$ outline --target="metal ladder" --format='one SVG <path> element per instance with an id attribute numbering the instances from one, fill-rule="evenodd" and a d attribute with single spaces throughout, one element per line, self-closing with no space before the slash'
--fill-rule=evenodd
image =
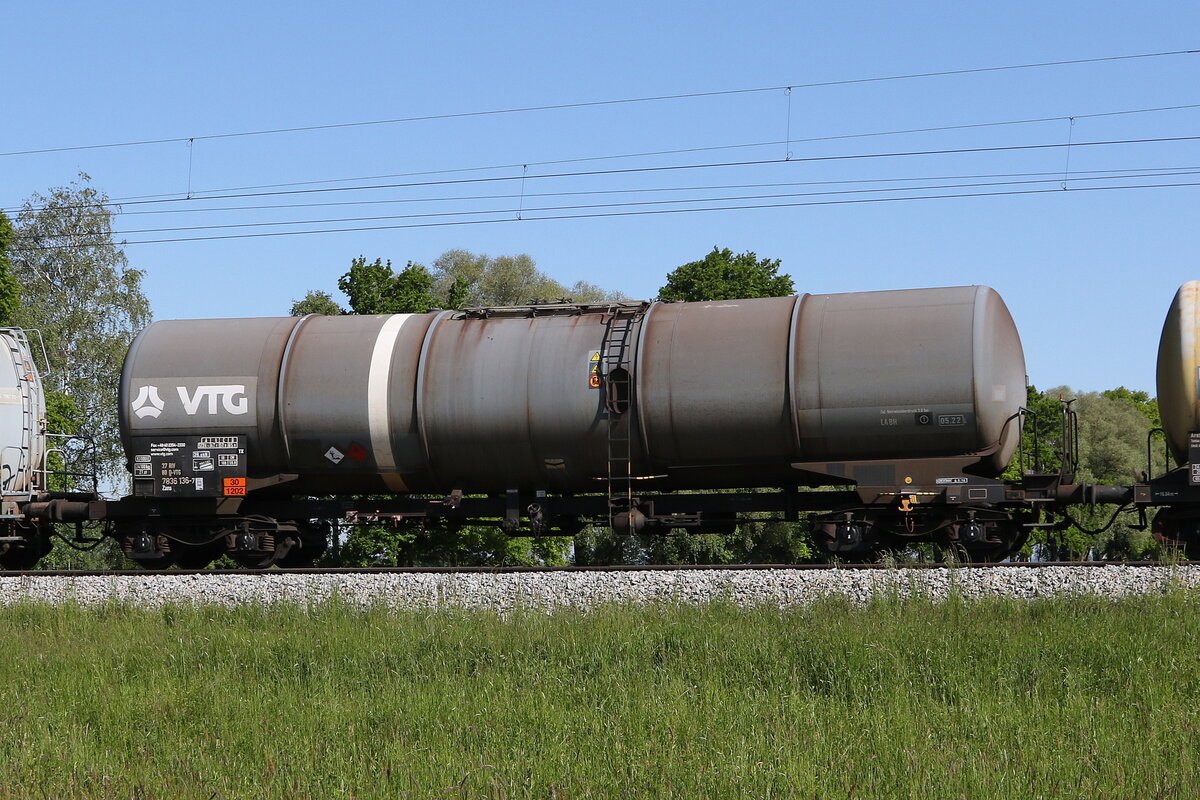
<path id="1" fill-rule="evenodd" d="M 613 527 L 615 516 L 622 510 L 628 511 L 632 509 L 633 486 L 631 417 L 633 384 L 631 370 L 632 336 L 648 307 L 644 304 L 613 306 L 609 312 L 602 348 L 602 359 L 607 423 L 607 484 L 609 525 Z"/>

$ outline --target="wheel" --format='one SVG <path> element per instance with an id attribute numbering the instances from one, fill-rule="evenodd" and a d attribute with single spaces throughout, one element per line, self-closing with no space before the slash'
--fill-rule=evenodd
<path id="1" fill-rule="evenodd" d="M 169 552 L 169 541 L 156 529 L 141 525 L 118 530 L 122 551 L 126 558 L 134 562 L 144 569 L 155 571 L 166 569 L 174 563 L 173 554 Z"/>
<path id="2" fill-rule="evenodd" d="M 1200 560 L 1200 520 L 1169 508 L 1163 508 L 1156 514 L 1152 524 L 1152 533 L 1156 540 L 1165 547 L 1177 550 L 1189 561 Z"/>
<path id="3" fill-rule="evenodd" d="M 1002 519 L 987 521 L 971 519 L 955 523 L 950 529 L 951 537 L 947 543 L 953 551 L 955 560 L 967 563 L 997 563 L 1011 556 L 1023 547 L 1029 536 L 1029 532 L 1017 519 Z"/>
<path id="4" fill-rule="evenodd" d="M 269 552 L 255 551 L 234 551 L 228 555 L 241 566 L 247 569 L 258 570 L 264 570 L 270 567 L 276 563 L 276 553 L 273 551 Z"/>
<path id="5" fill-rule="evenodd" d="M 26 541 L 19 543 L 9 543 L 8 548 L 0 557 L 0 567 L 7 570 L 22 571 L 31 569 L 45 556 L 50 552 L 52 548 L 48 529 L 44 527 L 32 527 L 23 523 L 19 523 L 11 530 L 11 535 L 26 536 Z"/>
<path id="6" fill-rule="evenodd" d="M 973 557 L 966 547 L 956 542 L 945 541 L 934 544 L 932 559 L 934 563 L 951 564 L 959 564 L 970 563 L 974 561 Z"/>
<path id="7" fill-rule="evenodd" d="M 224 552 L 223 542 L 217 542 L 198 545 L 172 543 L 172 554 L 174 558 L 174 562 L 180 569 L 189 570 L 199 570 L 207 567 Z"/>
<path id="8" fill-rule="evenodd" d="M 171 556 L 165 554 L 155 558 L 136 558 L 132 559 L 140 567 L 148 571 L 159 571 L 164 570 L 170 567 L 175 563 Z"/>
<path id="9" fill-rule="evenodd" d="M 324 525 L 316 525 L 305 522 L 297 522 L 296 526 L 297 532 L 289 537 L 291 541 L 285 553 L 279 557 L 277 563 L 282 568 L 300 568 L 312 566 L 325 552 L 328 546 L 328 540 Z"/>
<path id="10" fill-rule="evenodd" d="M 288 535 L 294 535 L 294 529 L 287 529 L 273 518 L 263 517 L 250 517 L 240 522 L 233 530 L 228 541 L 228 555 L 243 568 L 255 570 L 266 569 L 275 564 L 286 551 L 282 552 L 279 547 Z"/>

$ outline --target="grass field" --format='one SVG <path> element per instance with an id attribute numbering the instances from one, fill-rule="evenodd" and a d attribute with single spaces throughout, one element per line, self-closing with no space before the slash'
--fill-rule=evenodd
<path id="1" fill-rule="evenodd" d="M 1115 603 L 1097 600 L 947 602 L 890 601 L 860 609 L 829 601 L 804 610 L 709 608 L 617 608 L 557 615 L 364 611 L 342 606 L 161 610 L 12 607 L 0 610 L 0 798 L 675 797 L 1192 798 L 1200 785 L 1200 598 L 1180 594 Z"/>

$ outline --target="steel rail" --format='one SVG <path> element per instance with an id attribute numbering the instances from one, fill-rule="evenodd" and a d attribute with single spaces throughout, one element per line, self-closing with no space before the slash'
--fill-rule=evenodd
<path id="1" fill-rule="evenodd" d="M 78 570 L 28 570 L 22 571 L 0 570 L 0 578 L 13 577 L 33 578 L 42 577 L 155 577 L 205 575 L 223 576 L 238 575 L 264 576 L 330 574 L 498 574 L 521 573 L 719 571 L 786 570 L 795 571 L 862 570 L 998 569 L 1031 569 L 1055 567 L 1093 568 L 1114 566 L 1139 568 L 1156 567 L 1199 567 L 1200 561 L 1041 561 L 1037 562 L 970 562 L 948 563 L 922 562 L 907 564 L 866 563 L 808 564 L 715 564 L 693 565 L 540 566 L 403 567 L 364 567 L 271 569 L 259 570 L 252 569 Z"/>

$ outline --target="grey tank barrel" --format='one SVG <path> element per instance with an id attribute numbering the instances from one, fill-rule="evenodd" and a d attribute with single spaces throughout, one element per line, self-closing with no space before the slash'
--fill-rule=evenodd
<path id="1" fill-rule="evenodd" d="M 46 416 L 44 389 L 26 332 L 13 328 L 0 328 L 0 349 L 5 355 L 0 358 L 0 441 L 5 442 L 0 452 L 0 496 L 6 501 L 28 500 L 45 489 L 46 444 L 44 427 Z"/>
<path id="2" fill-rule="evenodd" d="M 1200 430 L 1200 281 L 1189 281 L 1179 288 L 1169 308 L 1160 339 L 1156 370 L 1157 397 L 1163 426 L 1171 453 L 1179 464 L 1188 463 L 1193 446 L 1200 445 L 1200 440 L 1193 440 L 1194 433 Z"/>
<path id="3" fill-rule="evenodd" d="M 804 481 L 792 463 L 972 455 L 980 475 L 999 475 L 1017 446 L 1018 432 L 1011 420 L 1025 401 L 1025 364 L 1016 326 L 998 293 L 986 287 L 971 286 L 689 303 L 624 303 L 451 311 L 409 315 L 162 321 L 143 330 L 129 351 L 121 381 L 121 431 L 132 463 L 151 441 L 220 442 L 243 436 L 250 477 L 296 473 L 289 491 L 377 493 L 546 491 L 561 493 L 600 493 L 614 468 L 656 490 L 795 485 Z M 616 414 L 627 423 L 618 429 L 610 423 Z"/>

